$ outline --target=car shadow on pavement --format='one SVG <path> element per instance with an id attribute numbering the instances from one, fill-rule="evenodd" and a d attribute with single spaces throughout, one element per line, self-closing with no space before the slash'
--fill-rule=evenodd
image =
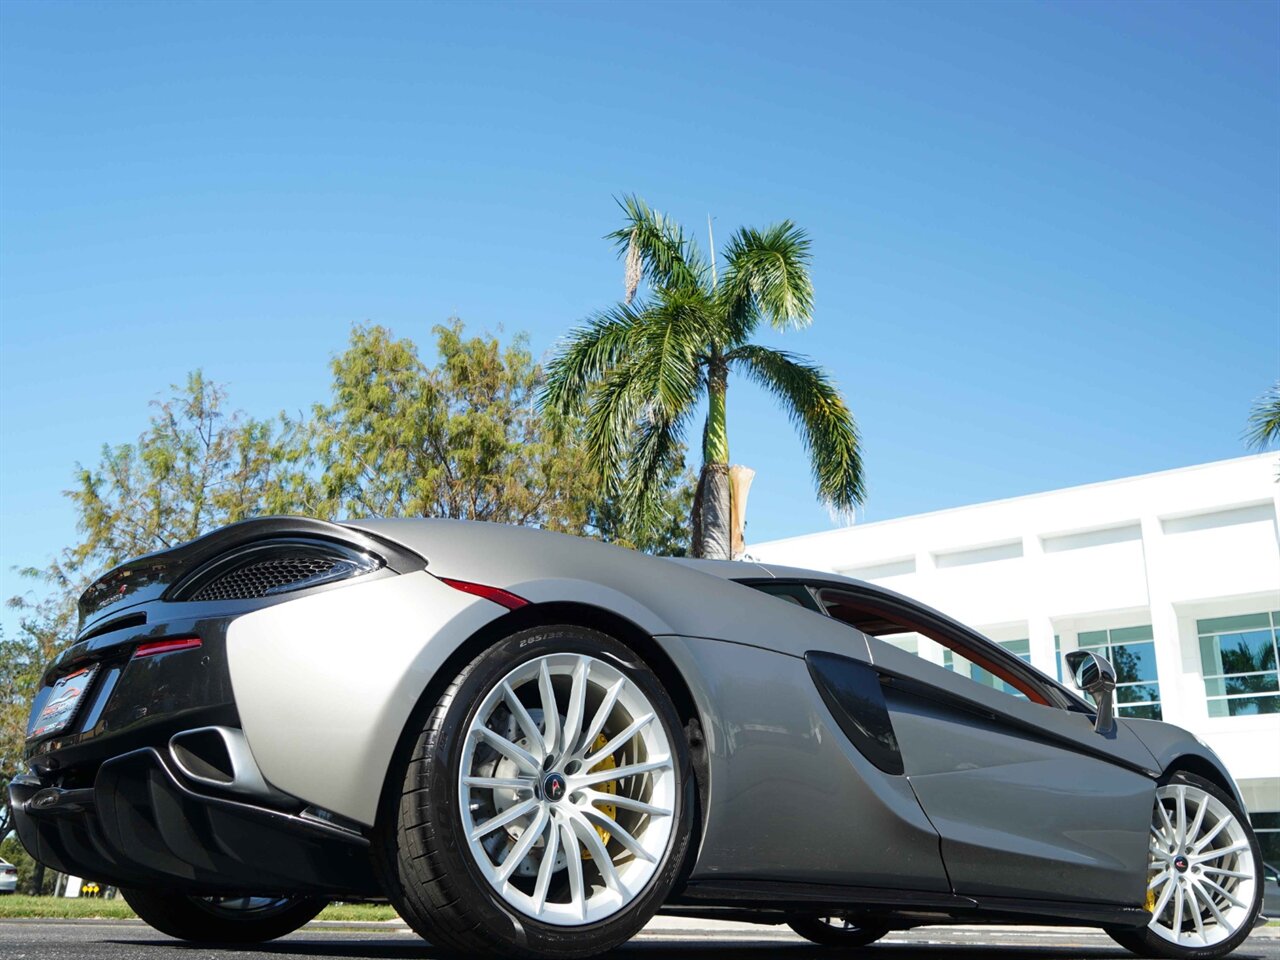
<path id="1" fill-rule="evenodd" d="M 903 943 L 885 943 L 859 949 L 827 948 L 801 943 L 781 943 L 776 940 L 735 939 L 694 943 L 665 940 L 641 940 L 632 942 L 605 956 L 615 958 L 652 956 L 670 960 L 738 960 L 751 955 L 770 957 L 782 954 L 795 958 L 856 957 L 890 960 L 978 960 L 982 958 L 1032 958 L 1036 960 L 1114 960 L 1133 957 L 1121 948 L 1042 946 L 1023 944 L 991 945 L 970 945 Z M 108 942 L 137 949 L 142 957 L 146 947 L 162 948 L 167 951 L 191 951 L 207 958 L 293 957 L 374 960 L 433 960 L 444 955 L 436 953 L 428 944 L 406 940 L 344 938 L 297 938 L 252 945 L 189 944 L 171 941 L 117 939 Z M 1247 943 L 1232 960 L 1252 960 Z"/>

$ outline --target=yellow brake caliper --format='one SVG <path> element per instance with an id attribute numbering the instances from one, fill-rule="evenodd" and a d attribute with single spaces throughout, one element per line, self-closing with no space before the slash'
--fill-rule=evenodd
<path id="1" fill-rule="evenodd" d="M 613 756 L 609 754 L 589 771 L 593 773 L 599 771 L 615 769 L 617 764 Z M 594 786 L 598 791 L 612 795 L 617 795 L 617 781 L 608 781 Z M 610 804 L 596 804 L 596 808 L 612 820 L 616 818 L 616 805 Z M 607 847 L 611 836 L 610 832 L 598 823 L 595 828 L 599 835 L 603 844 Z M 609 740 L 601 733 L 591 747 L 592 752 L 598 750 L 607 744 Z M 591 853 L 584 848 L 582 855 L 583 860 L 591 860 Z"/>

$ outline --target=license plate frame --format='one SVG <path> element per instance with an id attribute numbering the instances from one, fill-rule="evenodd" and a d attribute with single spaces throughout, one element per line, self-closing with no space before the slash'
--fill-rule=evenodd
<path id="1" fill-rule="evenodd" d="M 52 687 L 28 740 L 64 732 L 77 716 L 99 670 L 100 663 L 76 671 L 58 679 Z"/>

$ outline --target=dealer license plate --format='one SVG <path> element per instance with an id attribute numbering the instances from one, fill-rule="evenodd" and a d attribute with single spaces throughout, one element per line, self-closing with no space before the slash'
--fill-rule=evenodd
<path id="1" fill-rule="evenodd" d="M 34 729 L 29 732 L 29 738 L 41 737 L 60 732 L 66 728 L 74 718 L 82 700 L 90 687 L 99 665 L 94 665 L 60 678 L 54 685 L 36 721 Z"/>

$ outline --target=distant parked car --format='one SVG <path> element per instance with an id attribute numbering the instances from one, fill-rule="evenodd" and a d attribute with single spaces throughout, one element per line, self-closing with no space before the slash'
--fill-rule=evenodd
<path id="1" fill-rule="evenodd" d="M 0 895 L 7 894 L 12 894 L 16 892 L 18 875 L 17 868 L 12 864 L 0 858 Z"/>

